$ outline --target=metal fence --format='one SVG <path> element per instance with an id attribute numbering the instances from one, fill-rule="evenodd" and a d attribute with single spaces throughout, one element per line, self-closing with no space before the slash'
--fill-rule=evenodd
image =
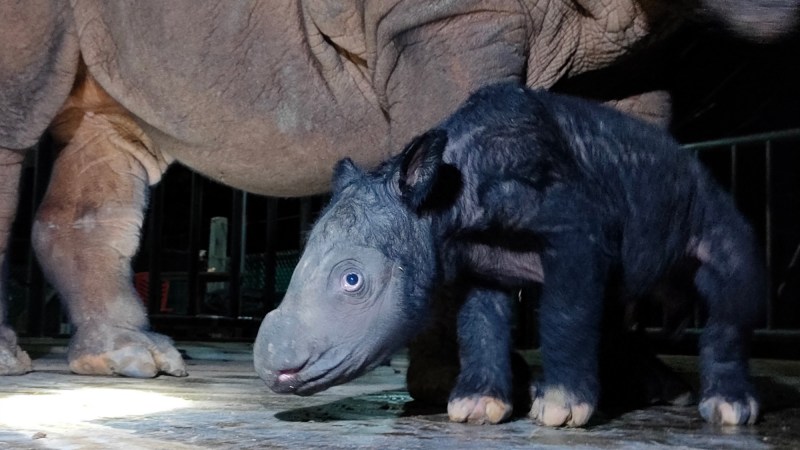
<path id="1" fill-rule="evenodd" d="M 684 148 L 695 153 L 705 164 L 720 183 L 731 192 L 739 210 L 748 218 L 759 237 L 764 250 L 764 260 L 767 270 L 766 298 L 767 306 L 753 340 L 753 355 L 765 357 L 800 358 L 800 269 L 800 128 L 783 131 L 688 144 Z M 691 328 L 681 334 L 680 342 L 662 342 L 661 351 L 690 352 L 696 348 L 696 341 L 704 320 L 703 312 L 697 308 Z M 650 323 L 651 335 L 661 337 L 658 323 Z"/>
<path id="2" fill-rule="evenodd" d="M 742 211 L 760 235 L 767 269 L 767 291 L 768 307 L 762 320 L 762 330 L 800 329 L 800 277 L 800 201 L 800 128 L 784 131 L 697 143 L 684 146 L 687 150 L 695 152 L 715 173 L 719 181 L 728 188 Z"/>
<path id="3" fill-rule="evenodd" d="M 277 199 L 252 195 L 214 183 L 178 166 L 170 171 L 159 186 L 154 188 L 144 229 L 144 240 L 134 268 L 141 274 L 137 286 L 149 309 L 154 328 L 178 338 L 252 339 L 265 312 L 278 304 L 303 245 L 304 235 L 327 198 Z M 800 347 L 800 272 L 800 129 L 685 145 L 686 150 L 696 153 L 722 185 L 731 191 L 739 207 L 758 232 L 764 246 L 769 278 L 767 292 L 769 306 L 756 337 L 770 355 L 786 355 L 788 347 Z M 70 331 L 56 303 L 55 292 L 37 285 L 44 284 L 29 253 L 20 257 L 28 246 L 30 211 L 22 214 L 15 235 L 16 266 L 12 268 L 12 314 L 25 314 L 25 318 L 16 322 L 22 335 L 43 335 L 64 334 Z M 203 257 L 209 238 L 210 217 L 228 216 L 228 260 L 226 270 L 210 272 Z M 30 163 L 24 180 L 22 205 L 33 205 L 40 198 L 49 165 L 46 147 Z M 523 335 L 531 335 L 536 312 L 523 311 L 519 326 Z M 686 335 L 690 343 L 703 323 L 702 311 L 698 311 Z M 648 325 L 655 333 L 661 325 L 655 314 Z M 535 310 L 535 295 L 527 303 Z M 206 289 L 212 282 L 216 289 Z"/>

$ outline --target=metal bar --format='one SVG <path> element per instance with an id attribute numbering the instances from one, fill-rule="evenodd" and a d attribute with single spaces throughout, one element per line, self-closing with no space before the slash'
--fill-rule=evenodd
<path id="1" fill-rule="evenodd" d="M 230 249 L 231 255 L 229 269 L 229 295 L 227 313 L 230 317 L 237 318 L 240 316 L 241 308 L 241 289 L 243 262 L 245 252 L 244 247 L 246 240 L 246 208 L 247 194 L 239 190 L 234 190 L 233 193 L 231 217 L 231 236 L 230 241 L 231 245 Z"/>
<path id="2" fill-rule="evenodd" d="M 148 225 L 148 231 L 150 247 L 148 254 L 148 313 L 152 315 L 160 313 L 161 295 L 161 259 L 162 237 L 163 214 L 164 194 L 165 188 L 163 183 L 159 183 L 153 188 Z"/>
<path id="3" fill-rule="evenodd" d="M 730 193 L 733 198 L 735 203 L 738 203 L 737 196 L 738 198 L 738 156 L 739 156 L 737 147 L 736 143 L 730 146 L 731 155 L 730 172 Z"/>
<path id="4" fill-rule="evenodd" d="M 772 240 L 773 236 L 772 230 L 773 222 L 772 214 L 773 208 L 772 181 L 772 149 L 771 140 L 765 141 L 765 258 L 767 275 L 766 286 L 766 293 L 768 304 L 766 315 L 766 328 L 771 329 L 774 325 L 774 299 L 772 293 L 773 275 L 772 271 L 773 263 L 773 244 Z"/>
<path id="5" fill-rule="evenodd" d="M 777 141 L 787 139 L 800 139 L 800 128 L 796 128 L 782 131 L 757 134 L 734 138 L 719 139 L 684 145 L 684 148 L 690 150 L 703 150 L 715 148 L 727 148 L 732 145 L 741 144 L 745 144 L 760 143 L 764 141 Z"/>
<path id="6" fill-rule="evenodd" d="M 277 234 L 277 198 L 267 198 L 266 211 L 266 226 L 265 231 L 266 235 L 264 275 L 264 290 L 263 294 L 264 302 L 264 307 L 268 310 L 276 308 L 276 282 L 277 262 L 275 241 Z"/>
<path id="7" fill-rule="evenodd" d="M 45 307 L 46 299 L 44 276 L 35 258 L 34 251 L 28 253 L 26 276 L 26 282 L 29 287 L 28 294 L 28 335 L 33 336 L 43 336 L 45 325 Z M 55 156 L 53 140 L 47 133 L 36 149 L 34 154 L 32 195 L 31 202 L 31 224 L 35 219 L 35 215 L 47 190 Z"/>
<path id="8" fill-rule="evenodd" d="M 731 181 L 732 193 L 735 200 L 741 191 L 739 172 L 740 167 L 739 154 L 737 146 L 741 144 L 762 144 L 764 148 L 764 219 L 764 245 L 766 273 L 766 293 L 768 305 L 765 312 L 764 323 L 765 329 L 773 329 L 777 326 L 776 319 L 776 296 L 774 292 L 775 281 L 774 240 L 774 206 L 773 156 L 774 152 L 773 142 L 778 141 L 800 141 L 800 129 L 790 129 L 790 130 L 752 135 L 735 138 L 709 141 L 686 145 L 683 147 L 697 155 L 699 151 L 720 150 L 728 150 L 732 151 L 731 174 Z"/>
<path id="9" fill-rule="evenodd" d="M 312 223 L 311 212 L 311 200 L 308 196 L 300 199 L 299 223 L 300 231 L 300 244 L 301 248 L 305 247 Z"/>
<path id="10" fill-rule="evenodd" d="M 199 297 L 199 256 L 201 235 L 200 231 L 204 225 L 202 221 L 204 184 L 202 179 L 192 171 L 191 178 L 189 232 L 189 261 L 187 279 L 188 297 L 187 314 L 191 316 L 197 315 L 202 301 Z"/>

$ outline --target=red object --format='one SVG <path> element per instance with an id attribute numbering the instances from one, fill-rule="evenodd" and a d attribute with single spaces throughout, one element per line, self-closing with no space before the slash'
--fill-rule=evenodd
<path id="1" fill-rule="evenodd" d="M 149 291 L 149 272 L 139 272 L 134 275 L 134 286 L 139 296 L 145 305 L 146 307 L 148 305 Z M 168 300 L 169 285 L 169 281 L 161 281 L 161 291 L 160 312 L 165 313 L 172 312 L 172 309 L 168 307 L 167 298 Z"/>

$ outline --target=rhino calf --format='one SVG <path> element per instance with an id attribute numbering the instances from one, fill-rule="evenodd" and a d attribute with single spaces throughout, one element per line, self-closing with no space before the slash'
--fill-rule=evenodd
<path id="1" fill-rule="evenodd" d="M 423 328 L 437 286 L 453 282 L 466 292 L 457 317 L 460 371 L 447 406 L 451 420 L 498 423 L 511 414 L 510 312 L 514 290 L 531 283 L 542 283 L 539 328 L 544 376 L 531 387 L 533 402 L 529 416 L 543 425 L 581 426 L 589 420 L 599 400 L 598 355 L 601 318 L 606 301 L 637 302 L 673 267 L 695 267 L 692 282 L 710 315 L 700 340 L 701 386 L 700 413 L 708 422 L 726 424 L 755 423 L 759 406 L 748 375 L 747 348 L 751 330 L 763 309 L 764 273 L 760 250 L 749 225 L 699 163 L 659 129 L 588 101 L 501 83 L 477 90 L 458 111 L 435 128 L 413 140 L 402 153 L 367 173 L 345 158 L 335 168 L 332 200 L 314 228 L 282 304 L 264 319 L 255 344 L 255 367 L 261 378 L 276 392 L 309 395 L 354 378 L 385 360 Z M 614 297 L 605 295 L 610 283 L 620 290 Z"/>

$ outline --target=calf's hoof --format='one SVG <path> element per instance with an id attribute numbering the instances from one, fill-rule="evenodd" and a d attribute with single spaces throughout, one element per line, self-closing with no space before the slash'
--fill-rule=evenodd
<path id="1" fill-rule="evenodd" d="M 704 398 L 700 403 L 698 407 L 701 416 L 709 423 L 721 425 L 753 425 L 757 421 L 759 412 L 759 403 L 752 395 L 746 395 L 742 400 L 734 400 L 726 399 L 720 395 L 716 395 L 710 397 Z"/>
<path id="2" fill-rule="evenodd" d="M 497 424 L 507 419 L 512 414 L 512 405 L 509 403 L 495 397 L 474 395 L 472 396 L 454 399 L 448 403 L 448 415 L 451 421 L 460 423 L 465 422 L 476 424 Z"/>
<path id="3" fill-rule="evenodd" d="M 184 361 L 170 339 L 158 333 L 107 325 L 83 326 L 73 337 L 68 354 L 69 366 L 74 373 L 88 375 L 119 375 L 138 378 L 151 378 L 163 373 L 174 376 L 186 376 L 187 374 Z"/>
<path id="4" fill-rule="evenodd" d="M 594 411 L 594 405 L 585 401 L 581 401 L 572 393 L 568 391 L 562 386 L 556 386 L 540 388 L 533 386 L 531 394 L 533 401 L 529 417 L 541 425 L 553 427 L 563 426 L 578 427 L 587 423 Z"/>
<path id="5" fill-rule="evenodd" d="M 27 353 L 20 348 L 17 344 L 16 337 L 13 331 L 4 326 L 0 326 L 0 375 L 20 375 L 32 371 L 32 365 L 31 360 Z"/>

